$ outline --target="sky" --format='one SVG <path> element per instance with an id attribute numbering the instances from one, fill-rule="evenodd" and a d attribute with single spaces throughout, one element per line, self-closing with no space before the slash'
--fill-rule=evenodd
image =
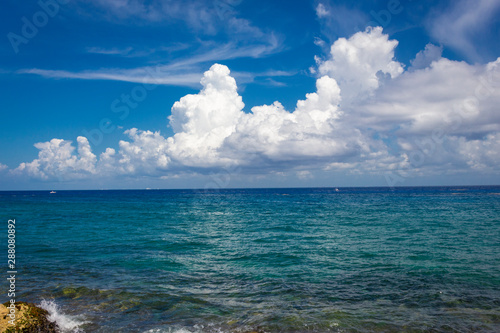
<path id="1" fill-rule="evenodd" d="M 340 0 L 263 0 L 184 0 L 52 0 L 26 1 L 4 0 L 0 6 L 0 24 L 2 39 L 0 46 L 0 190 L 20 190 L 293 187 L 500 185 L 500 0 L 387 0 L 354 1 Z"/>

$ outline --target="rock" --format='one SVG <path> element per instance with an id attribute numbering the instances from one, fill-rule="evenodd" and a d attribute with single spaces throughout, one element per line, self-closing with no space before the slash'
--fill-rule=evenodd
<path id="1" fill-rule="evenodd" d="M 15 304 L 16 309 L 15 326 L 10 323 L 9 310 L 7 307 L 11 304 L 7 302 L 0 306 L 0 333 L 37 333 L 41 332 L 48 333 L 54 333 L 58 332 L 58 328 L 56 324 L 47 319 L 49 313 L 45 310 L 31 303 L 17 302 Z"/>

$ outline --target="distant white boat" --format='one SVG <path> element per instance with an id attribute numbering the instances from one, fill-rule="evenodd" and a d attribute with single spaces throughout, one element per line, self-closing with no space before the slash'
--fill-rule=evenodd
<path id="1" fill-rule="evenodd" d="M 55 191 L 51 191 L 50 194 L 55 194 L 57 192 Z"/>
<path id="2" fill-rule="evenodd" d="M 335 191 L 337 192 L 341 191 L 337 188 L 335 188 Z"/>

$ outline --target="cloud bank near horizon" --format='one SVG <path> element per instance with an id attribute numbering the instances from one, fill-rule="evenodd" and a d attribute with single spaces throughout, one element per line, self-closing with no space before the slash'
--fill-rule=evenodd
<path id="1" fill-rule="evenodd" d="M 445 174 L 475 171 L 497 173 L 500 159 L 500 58 L 485 65 L 474 65 L 442 58 L 440 47 L 430 44 L 415 57 L 411 67 L 406 68 L 393 57 L 398 41 L 392 40 L 378 26 L 335 41 L 326 59 L 316 58 L 316 91 L 305 95 L 305 99 L 297 101 L 295 110 L 286 110 L 278 100 L 270 105 L 255 106 L 247 113 L 235 81 L 226 65 L 214 64 L 201 79 L 202 88 L 199 93 L 184 96 L 172 106 L 169 121 L 175 135 L 165 138 L 161 133 L 133 128 L 125 131 L 129 139 L 120 141 L 118 149 L 108 148 L 98 157 L 93 153 L 87 137 L 78 136 L 76 148 L 71 141 L 59 139 L 34 144 L 39 151 L 38 158 L 21 164 L 9 173 L 44 180 L 67 180 L 123 176 L 169 177 L 181 174 L 202 174 L 237 167 L 245 173 L 262 174 L 293 170 L 300 176 L 315 170 L 342 170 L 348 173 L 387 175 L 388 185 L 394 185 L 405 177 L 434 174 Z"/>

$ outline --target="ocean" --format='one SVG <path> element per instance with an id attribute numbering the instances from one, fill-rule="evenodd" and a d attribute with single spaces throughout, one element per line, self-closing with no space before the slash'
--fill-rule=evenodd
<path id="1" fill-rule="evenodd" d="M 16 219 L 16 300 L 33 302 L 46 308 L 64 332 L 113 332 L 170 333 L 207 332 L 500 332 L 500 186 L 482 187 L 334 188 L 190 190 L 136 190 L 0 192 L 0 204 L 4 225 L 5 274 L 7 278 L 7 220 Z M 4 278 L 3 302 L 7 302 L 7 282 Z"/>

